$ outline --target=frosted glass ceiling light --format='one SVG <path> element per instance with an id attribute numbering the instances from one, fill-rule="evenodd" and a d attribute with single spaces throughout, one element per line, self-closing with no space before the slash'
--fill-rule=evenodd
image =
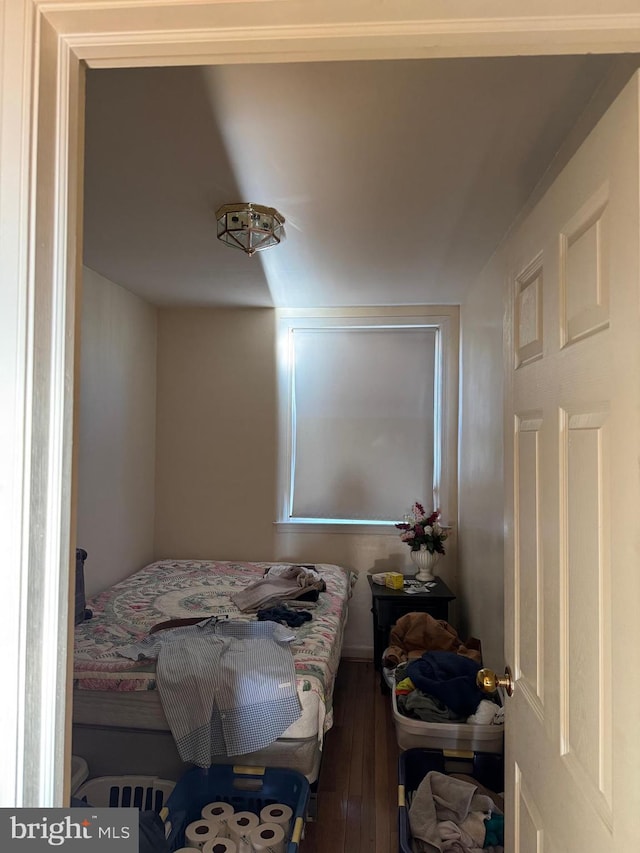
<path id="1" fill-rule="evenodd" d="M 241 249 L 250 256 L 256 252 L 279 244 L 284 237 L 284 218 L 276 209 L 252 203 L 237 203 L 224 205 L 216 211 L 217 227 L 217 238 L 230 247 Z"/>

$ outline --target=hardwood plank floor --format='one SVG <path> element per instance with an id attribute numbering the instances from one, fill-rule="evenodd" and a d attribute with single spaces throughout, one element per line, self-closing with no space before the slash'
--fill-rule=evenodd
<path id="1" fill-rule="evenodd" d="M 397 769 L 398 753 L 389 697 L 381 695 L 378 676 L 371 663 L 343 660 L 340 665 L 334 692 L 334 727 L 327 733 L 317 793 L 317 819 L 306 824 L 305 837 L 299 848 L 302 853 L 398 853 L 397 814 Z"/>

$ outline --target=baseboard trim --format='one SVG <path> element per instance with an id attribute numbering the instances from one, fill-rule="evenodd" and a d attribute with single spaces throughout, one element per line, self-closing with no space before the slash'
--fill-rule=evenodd
<path id="1" fill-rule="evenodd" d="M 366 646 L 343 646 L 341 657 L 344 659 L 353 660 L 360 660 L 369 661 L 373 660 L 373 648 Z"/>

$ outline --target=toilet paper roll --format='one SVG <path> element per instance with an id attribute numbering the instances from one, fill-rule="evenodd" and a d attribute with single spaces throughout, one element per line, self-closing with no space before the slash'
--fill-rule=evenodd
<path id="1" fill-rule="evenodd" d="M 272 823 L 265 823 L 252 830 L 250 834 L 250 840 L 254 853 L 284 853 L 285 847 L 285 832 L 282 826 Z"/>
<path id="2" fill-rule="evenodd" d="M 277 803 L 266 806 L 261 810 L 259 815 L 261 823 L 274 823 L 282 826 L 287 834 L 292 816 L 294 811 L 286 804 Z"/>
<path id="3" fill-rule="evenodd" d="M 233 806 L 225 802 L 220 801 L 216 801 L 206 805 L 202 808 L 201 815 L 202 819 L 207 820 L 213 820 L 222 821 L 225 826 L 228 820 L 234 815 L 235 811 Z M 220 833 L 221 836 L 226 836 L 229 834 L 225 831 Z"/>
<path id="4" fill-rule="evenodd" d="M 236 844 L 232 839 L 219 837 L 206 842 L 202 849 L 202 853 L 238 853 L 238 848 Z"/>
<path id="5" fill-rule="evenodd" d="M 185 837 L 187 848 L 191 848 L 202 849 L 206 842 L 220 836 L 220 831 L 227 828 L 219 821 L 198 820 L 193 822 L 188 825 L 185 831 Z"/>
<path id="6" fill-rule="evenodd" d="M 228 835 L 237 845 L 238 853 L 252 853 L 250 838 L 251 831 L 258 827 L 260 822 L 258 816 L 248 811 L 236 813 L 228 822 Z"/>

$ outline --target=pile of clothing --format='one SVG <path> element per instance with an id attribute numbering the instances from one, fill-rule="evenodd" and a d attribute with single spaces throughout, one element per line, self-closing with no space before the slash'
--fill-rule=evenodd
<path id="1" fill-rule="evenodd" d="M 481 786 L 470 776 L 446 775 L 432 770 L 424 778 L 412 796 L 408 813 L 415 853 L 491 853 L 503 853 L 504 837 L 503 803 L 501 796 Z"/>
<path id="2" fill-rule="evenodd" d="M 504 722 L 503 708 L 488 698 L 477 685 L 476 678 L 480 664 L 452 652 L 426 652 L 420 657 L 397 667 L 394 674 L 396 701 L 399 712 L 409 717 L 426 722 L 500 724 Z"/>
<path id="3" fill-rule="evenodd" d="M 281 605 L 258 610 L 256 614 L 258 621 L 273 621 L 287 626 L 293 628 L 299 627 L 308 621 L 312 621 L 312 614 L 305 610 L 299 610 L 293 609 L 281 604 Z"/>
<path id="4" fill-rule="evenodd" d="M 437 620 L 425 613 L 410 613 L 400 618 L 390 632 L 390 644 L 383 654 L 383 666 L 394 669 L 395 691 L 398 710 L 406 716 L 426 722 L 465 722 L 485 724 L 500 724 L 504 722 L 503 710 L 496 702 L 489 700 L 477 685 L 476 678 L 481 665 L 480 643 L 475 637 L 462 642 L 454 628 L 443 620 Z"/>
<path id="5" fill-rule="evenodd" d="M 297 638 L 293 630 L 312 620 L 312 613 L 294 606 L 299 602 L 317 602 L 321 591 L 326 590 L 326 583 L 313 566 L 286 565 L 269 567 L 263 578 L 231 596 L 234 603 L 244 613 L 256 613 L 256 621 L 203 616 L 170 618 L 152 626 L 147 637 L 135 644 L 117 649 L 119 655 L 135 660 L 157 658 L 156 679 L 162 705 L 182 761 L 208 768 L 214 757 L 243 755 L 267 747 L 301 716 L 301 706 L 297 691 L 295 664 L 290 644 Z M 289 600 L 293 606 L 282 603 Z"/>
<path id="6" fill-rule="evenodd" d="M 136 643 L 117 649 L 119 655 L 134 660 L 157 658 L 156 679 L 161 702 L 181 759 L 201 767 L 209 767 L 216 756 L 236 756 L 260 750 L 271 744 L 301 716 L 301 706 L 297 691 L 295 665 L 291 644 L 297 637 L 292 630 L 272 621 L 234 620 L 225 621 L 212 616 L 195 624 L 157 631 Z"/>
<path id="7" fill-rule="evenodd" d="M 388 668 L 394 668 L 400 664 L 421 657 L 426 651 L 448 651 L 470 659 L 480 664 L 482 658 L 480 642 L 477 638 L 470 638 L 463 643 L 455 629 L 444 620 L 437 620 L 427 613 L 411 612 L 400 618 L 391 630 L 388 647 L 383 654 L 383 665 Z"/>
<path id="8" fill-rule="evenodd" d="M 264 577 L 231 596 L 233 602 L 241 612 L 248 612 L 262 610 L 274 607 L 284 600 L 318 601 L 319 593 L 326 590 L 326 584 L 319 573 L 311 566 L 299 565 L 288 565 L 284 566 L 272 566 L 266 573 Z"/>

